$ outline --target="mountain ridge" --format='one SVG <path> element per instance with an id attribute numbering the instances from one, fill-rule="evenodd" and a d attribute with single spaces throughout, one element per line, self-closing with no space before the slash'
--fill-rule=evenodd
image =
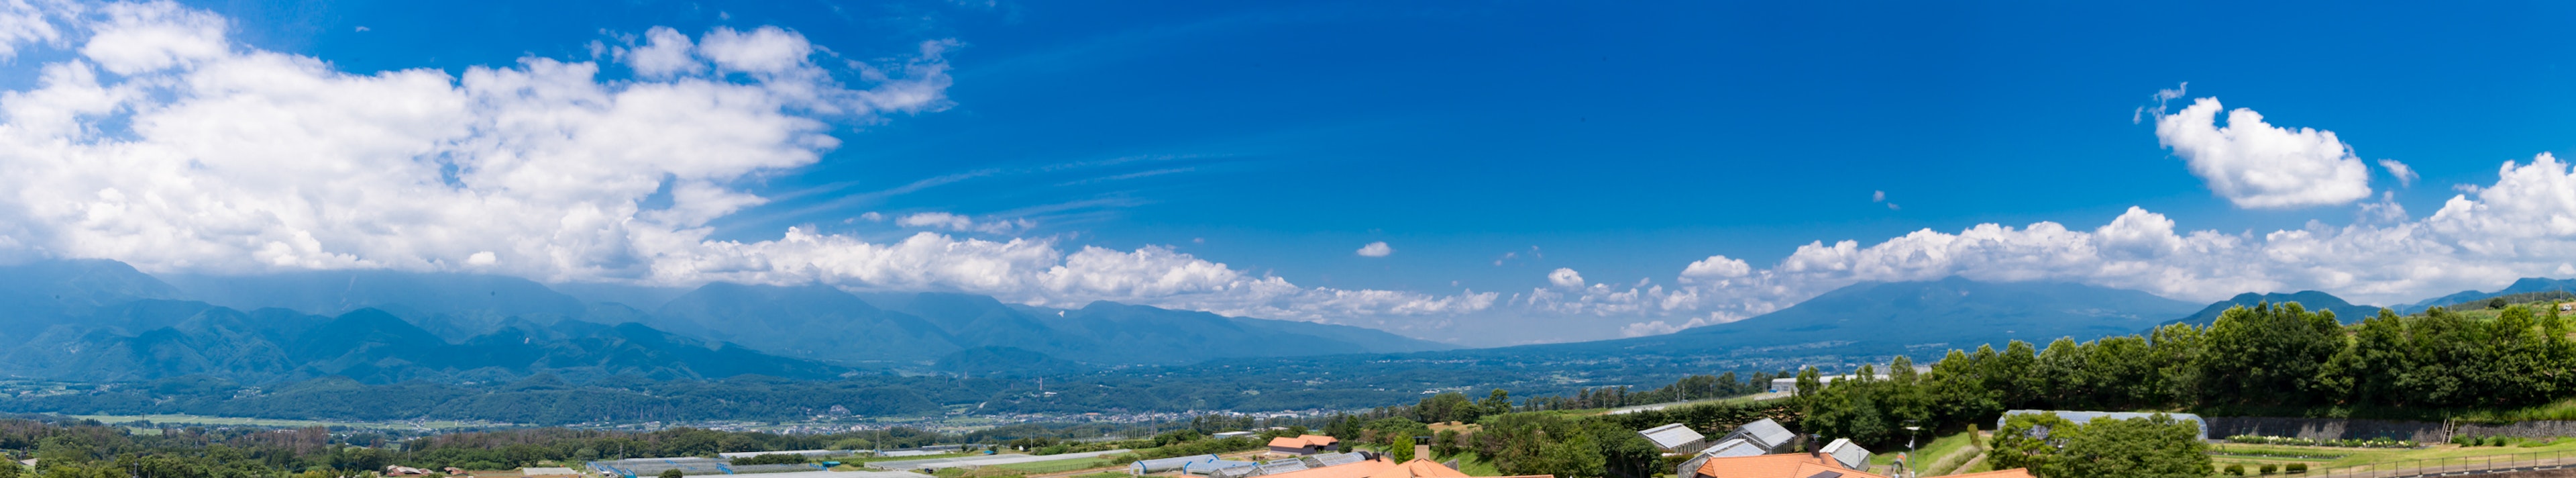
<path id="1" fill-rule="evenodd" d="M 2396 312 L 2403 314 L 2419 313 L 2435 306 L 2445 306 L 2464 303 L 2506 295 L 2539 292 L 2555 291 L 2576 292 L 2576 279 L 2553 279 L 2541 277 L 2527 277 L 2518 279 L 2504 288 L 2494 292 L 2485 292 L 2470 290 L 2436 297 L 2395 307 Z"/>
<path id="2" fill-rule="evenodd" d="M 2259 304 L 2299 303 L 2307 310 L 2321 310 L 2332 311 L 2338 320 L 2345 323 L 2353 323 L 2376 316 L 2382 308 L 2374 306 L 2352 304 L 2332 294 L 2311 290 L 2292 293 L 2244 293 L 2212 304 L 2189 316 L 2165 322 L 2161 325 L 2184 323 L 2205 327 L 2211 325 L 2220 314 L 2233 307 L 2252 307 Z"/>
<path id="3" fill-rule="evenodd" d="M 529 349 L 475 351 L 521 358 L 570 353 L 550 360 L 618 370 L 617 362 L 570 343 L 615 349 L 604 341 L 643 346 L 647 356 L 671 356 L 683 337 L 716 352 L 731 348 L 839 367 L 936 369 L 936 361 L 962 351 L 1003 346 L 1090 367 L 1138 364 L 1181 364 L 1213 358 L 1439 350 L 1453 347 L 1365 328 L 1235 317 L 1099 301 L 1080 309 L 1053 309 L 1005 303 L 989 296 L 954 293 L 870 294 L 867 299 L 838 288 L 816 284 L 781 286 L 711 283 L 675 295 L 648 311 L 616 302 L 586 302 L 540 283 L 507 276 L 386 271 L 312 271 L 256 276 L 154 276 L 112 260 L 53 260 L 0 265 L 0 306 L 0 344 L 29 346 L 0 354 L 0 372 L 42 376 L 160 377 L 181 370 L 248 382 L 334 373 L 388 380 L 401 377 L 511 376 L 542 372 L 549 367 L 497 364 L 499 372 L 473 372 L 458 361 L 425 357 L 413 351 L 492 345 L 494 333 L 529 341 Z M 587 293 L 654 298 L 669 290 L 599 286 Z M 676 376 L 733 369 L 725 365 L 701 362 L 662 374 Z M 792 374 L 829 376 L 810 367 L 769 363 L 764 370 L 798 370 Z M 700 359 L 725 358 L 767 363 L 747 356 L 717 354 Z M 650 331 L 620 331 L 629 322 Z"/>
<path id="4" fill-rule="evenodd" d="M 1843 287 L 1789 307 L 1739 321 L 1689 328 L 1669 334 L 1598 341 L 1482 349 L 1487 356 L 1519 353 L 1599 355 L 1658 349 L 1667 353 L 1724 356 L 1867 355 L 1921 354 L 2019 340 L 2041 344 L 2064 336 L 2082 340 L 2143 330 L 2169 317 L 2182 316 L 2199 306 L 2141 292 L 2064 282 L 1981 282 L 1954 276 L 1933 281 L 1865 282 Z"/>

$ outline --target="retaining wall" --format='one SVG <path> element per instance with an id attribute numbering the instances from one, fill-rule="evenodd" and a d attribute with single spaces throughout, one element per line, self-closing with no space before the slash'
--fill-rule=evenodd
<path id="1" fill-rule="evenodd" d="M 2443 443 L 2455 436 L 2503 436 L 2529 438 L 2576 437 L 2576 421 L 2530 421 L 2502 424 L 2455 423 L 2352 419 L 2262 417 L 2203 417 L 2209 421 L 2211 439 L 2242 435 L 2280 436 L 2322 440 L 2387 438 L 2427 443 Z"/>
<path id="2" fill-rule="evenodd" d="M 2452 435 L 2477 437 L 2488 436 L 2504 436 L 2528 438 L 2576 437 L 2576 421 L 2527 421 L 2498 425 L 2463 423 L 2454 424 Z"/>
<path id="3" fill-rule="evenodd" d="M 2352 419 L 2262 417 L 2202 417 L 2209 421 L 2211 439 L 2220 439 L 2241 435 L 2273 436 L 2325 440 L 2386 438 L 2427 443 L 2447 442 L 2451 435 L 2446 426 L 2439 422 L 2396 421 Z"/>

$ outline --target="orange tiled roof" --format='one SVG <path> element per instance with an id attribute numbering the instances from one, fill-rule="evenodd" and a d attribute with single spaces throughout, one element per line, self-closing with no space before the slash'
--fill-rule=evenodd
<path id="1" fill-rule="evenodd" d="M 1802 453 L 1792 453 L 1737 457 L 1712 458 L 1704 462 L 1698 471 L 1699 475 L 1717 478 L 1803 478 L 1827 471 L 1840 472 L 1844 478 L 1888 478 L 1883 475 L 1851 470 L 1828 458 L 1817 457 Z"/>
<path id="2" fill-rule="evenodd" d="M 1281 437 L 1275 438 L 1268 442 L 1268 446 L 1275 447 L 1299 448 L 1311 446 L 1320 446 L 1329 447 L 1337 443 L 1337 439 L 1327 436 L 1309 434 L 1296 437 Z"/>
<path id="3" fill-rule="evenodd" d="M 1467 474 L 1431 460 L 1419 458 L 1399 464 L 1382 458 L 1367 461 L 1264 476 L 1263 478 L 1468 478 Z M 1507 477 L 1500 478 L 1555 478 L 1547 475 Z"/>
<path id="4" fill-rule="evenodd" d="M 2011 469 L 1967 474 L 1945 475 L 1936 478 L 2036 478 L 2025 469 L 2019 468 Z"/>

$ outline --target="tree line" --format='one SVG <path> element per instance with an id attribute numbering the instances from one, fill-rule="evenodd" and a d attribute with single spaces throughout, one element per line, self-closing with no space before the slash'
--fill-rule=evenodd
<path id="1" fill-rule="evenodd" d="M 1985 345 L 1972 352 L 1954 350 L 1919 375 L 1907 357 L 1895 357 L 1883 375 L 1866 364 L 1852 378 L 1828 383 L 1814 367 L 1799 372 L 1796 403 L 1813 432 L 1880 446 L 1902 442 L 1910 425 L 1929 430 L 1992 422 L 2007 409 L 2136 410 L 2191 410 L 2220 414 L 2332 415 L 2413 418 L 2470 408 L 2522 407 L 2547 403 L 2576 388 L 2576 347 L 2567 338 L 2567 325 L 2555 308 L 2537 314 L 2529 307 L 2504 307 L 2491 318 L 2438 308 L 2407 317 L 2387 311 L 2357 323 L 2343 324 L 2330 311 L 2309 311 L 2294 302 L 2231 308 L 2206 327 L 2173 323 L 2142 334 L 2107 337 L 2085 342 L 2060 338 L 2042 349 L 2014 340 L 1999 351 Z"/>

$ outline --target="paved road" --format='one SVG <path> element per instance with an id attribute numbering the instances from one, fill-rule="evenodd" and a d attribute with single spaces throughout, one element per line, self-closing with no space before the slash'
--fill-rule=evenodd
<path id="1" fill-rule="evenodd" d="M 1617 408 L 1603 413 L 1606 415 L 1618 415 L 1653 410 L 1660 410 L 1672 407 L 1696 404 L 1732 401 L 1759 401 L 1776 399 L 1789 397 L 1789 393 L 1767 393 L 1735 397 L 1679 402 L 1673 402 Z"/>

